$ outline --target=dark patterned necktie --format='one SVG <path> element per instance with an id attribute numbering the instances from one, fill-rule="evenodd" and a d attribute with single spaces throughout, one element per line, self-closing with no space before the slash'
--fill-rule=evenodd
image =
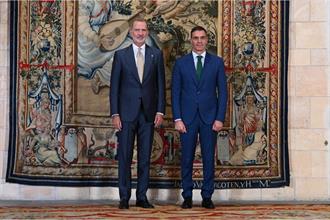
<path id="1" fill-rule="evenodd" d="M 198 80 L 201 78 L 202 68 L 203 68 L 202 65 L 202 58 L 204 57 L 200 56 L 197 56 L 198 61 L 197 59 L 196 72 Z"/>

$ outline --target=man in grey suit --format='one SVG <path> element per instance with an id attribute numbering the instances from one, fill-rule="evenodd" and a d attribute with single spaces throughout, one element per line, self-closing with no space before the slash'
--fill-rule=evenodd
<path id="1" fill-rule="evenodd" d="M 135 136 L 137 136 L 138 166 L 137 174 L 136 205 L 143 208 L 153 208 L 153 205 L 149 203 L 146 194 L 149 182 L 149 174 L 151 150 L 153 141 L 154 127 L 158 127 L 162 123 L 165 112 L 165 81 L 163 57 L 161 51 L 145 44 L 145 42 L 149 34 L 146 21 L 140 18 L 136 18 L 132 23 L 130 30 L 130 34 L 133 40 L 133 45 L 115 52 L 110 84 L 110 106 L 112 121 L 115 128 L 119 130 L 118 139 L 119 143 L 118 150 L 118 160 L 119 166 L 118 173 L 119 179 L 120 209 L 128 209 L 131 195 L 131 165 L 133 153 L 133 148 Z"/>

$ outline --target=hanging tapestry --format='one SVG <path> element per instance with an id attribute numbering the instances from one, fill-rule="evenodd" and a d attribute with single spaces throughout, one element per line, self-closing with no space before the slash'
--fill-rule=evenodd
<path id="1" fill-rule="evenodd" d="M 224 58 L 229 93 L 225 127 L 217 136 L 217 143 L 215 147 L 215 189 L 238 188 L 263 188 L 284 186 L 289 184 L 287 121 L 287 87 L 288 19 L 289 1 L 262 0 L 189 1 L 185 0 L 161 1 L 93 0 L 80 1 L 58 0 L 32 0 L 30 1 L 11 1 L 10 30 L 11 35 L 10 62 L 10 128 L 8 165 L 6 181 L 34 185 L 79 186 L 117 186 L 118 163 L 117 158 L 117 132 L 111 123 L 109 101 L 110 78 L 114 52 L 131 44 L 132 40 L 129 33 L 129 25 L 136 16 L 145 17 L 150 33 L 146 43 L 163 50 L 166 75 L 166 112 L 164 125 L 155 131 L 151 157 L 150 186 L 157 188 L 179 188 L 181 183 L 180 170 L 181 148 L 178 132 L 174 130 L 174 125 L 171 110 L 171 95 L 170 91 L 171 73 L 175 59 L 191 51 L 190 40 L 190 30 L 197 25 L 205 27 L 208 32 L 208 51 Z M 195 188 L 201 188 L 203 173 L 200 146 L 197 142 L 193 175 Z M 132 168 L 133 181 L 136 185 L 137 156 L 134 149 Z"/>

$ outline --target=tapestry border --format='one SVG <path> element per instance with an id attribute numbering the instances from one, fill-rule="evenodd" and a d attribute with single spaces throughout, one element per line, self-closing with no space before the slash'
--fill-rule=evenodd
<path id="1" fill-rule="evenodd" d="M 18 62 L 17 58 L 18 38 L 17 34 L 18 26 L 18 17 L 19 3 L 16 1 L 11 1 L 10 4 L 10 95 L 9 138 L 8 157 L 7 166 L 6 181 L 8 182 L 32 185 L 75 186 L 118 186 L 116 178 L 103 178 L 99 180 L 84 178 L 83 181 L 81 179 L 55 178 L 49 178 L 35 177 L 15 174 L 15 168 L 17 132 L 17 110 L 16 106 L 17 98 L 16 84 L 18 79 Z M 280 178 L 251 180 L 238 179 L 234 181 L 217 181 L 216 189 L 245 188 L 268 188 L 289 186 L 290 182 L 288 146 L 288 121 L 287 117 L 288 111 L 288 103 L 287 78 L 288 66 L 289 22 L 289 1 L 280 1 L 281 13 L 281 51 L 280 56 L 281 68 L 280 72 L 281 80 L 280 96 L 282 107 L 280 111 L 281 128 L 280 151 L 282 155 L 280 164 L 282 165 L 280 169 L 282 173 Z M 151 179 L 150 184 L 150 188 L 178 188 L 181 184 L 179 180 L 160 181 Z M 201 188 L 201 180 L 194 181 L 194 188 Z M 133 181 L 133 187 L 136 187 L 136 178 Z"/>

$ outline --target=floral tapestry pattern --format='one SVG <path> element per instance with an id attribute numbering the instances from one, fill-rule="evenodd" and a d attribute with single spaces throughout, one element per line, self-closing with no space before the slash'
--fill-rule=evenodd
<path id="1" fill-rule="evenodd" d="M 289 184 L 287 145 L 287 87 L 288 2 L 275 0 L 195 1 L 184 0 L 178 1 L 155 1 L 101 0 L 67 1 L 55 0 L 39 1 L 38 0 L 11 2 L 11 35 L 13 42 L 11 49 L 11 125 L 7 181 L 35 185 L 92 186 L 117 186 L 117 132 L 111 124 L 109 102 L 110 79 L 114 52 L 131 44 L 132 39 L 129 33 L 130 22 L 139 15 L 146 19 L 150 32 L 147 43 L 163 51 L 166 75 L 166 111 L 164 125 L 155 131 L 151 160 L 151 187 L 166 188 L 180 187 L 180 173 L 181 147 L 178 133 L 174 129 L 171 107 L 171 73 L 175 59 L 191 51 L 190 42 L 190 29 L 199 24 L 207 29 L 209 38 L 208 51 L 224 58 L 229 92 L 225 129 L 218 133 L 215 149 L 216 167 L 215 175 L 217 188 L 257 188 L 285 186 Z M 197 142 L 193 173 L 196 189 L 201 187 L 203 175 L 200 146 Z M 134 150 L 132 169 L 132 177 L 136 178 L 137 156 Z"/>

